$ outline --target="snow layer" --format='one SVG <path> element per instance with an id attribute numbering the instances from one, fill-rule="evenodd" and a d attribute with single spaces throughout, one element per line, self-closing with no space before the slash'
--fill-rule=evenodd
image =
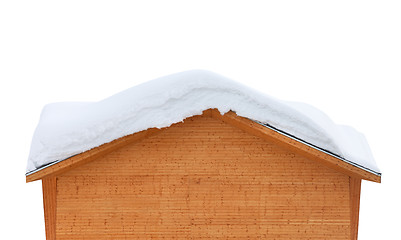
<path id="1" fill-rule="evenodd" d="M 28 173 L 46 164 L 65 159 L 121 137 L 153 127 L 160 128 L 166 127 L 192 116 L 201 114 L 204 109 L 216 108 L 223 114 L 231 110 L 236 112 L 240 116 L 246 117 L 269 125 L 305 141 L 342 157 L 349 161 L 378 173 L 381 172 L 376 165 L 364 136 L 350 127 L 337 125 L 332 122 L 324 113 L 306 104 L 282 101 L 261 93 L 239 83 L 214 73 L 201 70 L 195 70 L 175 74 L 156 79 L 131 88 L 98 102 L 88 103 L 55 103 L 44 106 L 40 120 L 33 137 L 27 168 Z"/>

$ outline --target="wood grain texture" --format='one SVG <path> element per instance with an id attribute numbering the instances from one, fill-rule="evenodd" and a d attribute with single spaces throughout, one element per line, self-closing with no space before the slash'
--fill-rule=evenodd
<path id="1" fill-rule="evenodd" d="M 45 225 L 46 235 L 46 239 L 49 240 L 55 240 L 56 238 L 56 215 L 57 203 L 56 199 L 57 191 L 57 179 L 54 177 L 43 178 L 42 181 L 43 200 L 44 210 Z"/>
<path id="2" fill-rule="evenodd" d="M 361 179 L 357 178 L 350 177 L 350 195 L 351 225 L 351 239 L 353 240 L 357 240 L 358 238 L 358 233 L 359 215 L 360 201 L 361 183 Z"/>
<path id="3" fill-rule="evenodd" d="M 58 175 L 57 186 L 57 240 L 68 239 L 251 239 L 351 239 L 351 206 L 350 181 L 348 176 L 281 146 L 272 141 L 260 138 L 215 118 L 204 116 L 188 118 L 184 123 L 176 124 L 155 135 L 131 143 L 104 156 Z"/>

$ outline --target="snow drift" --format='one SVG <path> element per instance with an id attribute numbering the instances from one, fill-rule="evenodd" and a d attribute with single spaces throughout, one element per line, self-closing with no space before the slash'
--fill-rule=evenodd
<path id="1" fill-rule="evenodd" d="M 204 109 L 216 108 L 223 114 L 231 110 L 238 115 L 269 125 L 317 147 L 328 151 L 362 167 L 377 173 L 381 172 L 376 165 L 364 136 L 350 127 L 335 124 L 322 112 L 306 104 L 282 101 L 261 93 L 239 83 L 214 73 L 201 70 L 195 70 L 175 74 L 156 79 L 131 88 L 98 102 L 88 103 L 56 103 L 45 106 L 42 112 L 40 120 L 33 137 L 27 168 L 27 174 L 47 164 L 65 159 L 127 135 L 154 127 L 159 128 L 167 127 L 195 115 L 201 114 Z"/>

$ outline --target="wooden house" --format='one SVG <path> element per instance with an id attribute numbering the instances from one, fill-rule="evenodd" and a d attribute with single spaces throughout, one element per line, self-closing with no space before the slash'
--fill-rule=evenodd
<path id="1" fill-rule="evenodd" d="M 42 166 L 26 175 L 27 182 L 42 180 L 46 234 L 47 240 L 102 239 L 292 239 L 357 239 L 361 180 L 380 182 L 381 174 L 345 160 L 336 155 L 269 126 L 238 115 L 232 111 L 222 114 L 217 109 L 206 109 L 201 114 L 188 117 L 183 121 L 164 128 L 150 128 L 119 138 L 63 160 Z"/>

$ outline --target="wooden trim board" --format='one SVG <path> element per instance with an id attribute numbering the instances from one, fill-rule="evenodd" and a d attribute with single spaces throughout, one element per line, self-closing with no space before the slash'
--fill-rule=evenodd
<path id="1" fill-rule="evenodd" d="M 375 182 L 380 182 L 382 177 L 357 167 L 328 154 L 293 139 L 246 118 L 237 116 L 234 112 L 229 112 L 223 115 L 222 115 L 216 110 L 212 110 L 212 116 L 237 127 L 249 133 L 275 143 L 292 151 L 300 154 L 310 159 L 321 163 L 329 167 L 345 174 L 351 176 Z"/>
<path id="2" fill-rule="evenodd" d="M 46 235 L 46 239 L 49 240 L 55 240 L 56 238 L 56 220 L 57 198 L 57 181 L 56 177 L 47 177 L 43 179 L 42 180 L 43 201 L 44 209 L 45 227 Z"/>
<path id="3" fill-rule="evenodd" d="M 353 240 L 357 240 L 358 236 L 359 213 L 360 201 L 361 183 L 361 179 L 352 177 L 350 177 L 350 201 L 351 221 L 351 239 Z"/>
<path id="4" fill-rule="evenodd" d="M 26 176 L 26 182 L 30 182 L 45 178 L 51 176 L 55 176 L 69 170 L 82 165 L 96 159 L 97 158 L 105 155 L 117 149 L 140 140 L 146 137 L 152 136 L 161 130 L 153 128 L 123 137 L 97 147 L 59 162 L 53 165 L 51 165 L 39 171 L 33 173 Z"/>

